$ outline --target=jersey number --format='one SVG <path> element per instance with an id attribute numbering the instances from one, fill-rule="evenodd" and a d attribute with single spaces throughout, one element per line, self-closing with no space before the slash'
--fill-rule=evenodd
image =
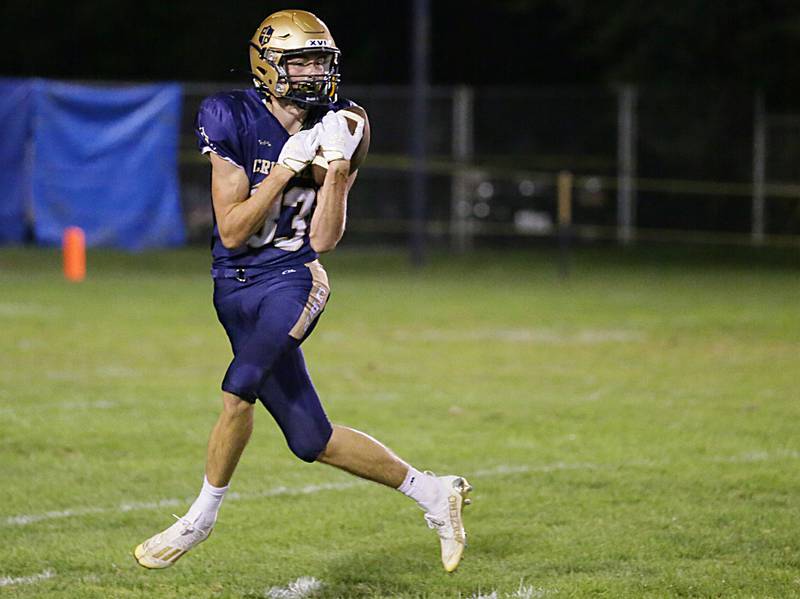
<path id="1" fill-rule="evenodd" d="M 274 247 L 287 251 L 296 251 L 302 247 L 307 226 L 306 219 L 312 208 L 316 195 L 316 191 L 310 188 L 294 187 L 283 194 L 283 200 L 275 203 L 266 217 L 265 223 L 260 232 L 253 235 L 247 241 L 248 246 L 258 248 L 272 243 Z M 283 207 L 295 208 L 296 212 L 292 218 L 290 234 L 275 238 Z"/>

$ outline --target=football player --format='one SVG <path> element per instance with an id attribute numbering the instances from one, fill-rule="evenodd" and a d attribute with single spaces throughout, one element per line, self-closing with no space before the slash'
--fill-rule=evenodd
<path id="1" fill-rule="evenodd" d="M 167 568 L 210 535 L 234 470 L 251 434 L 255 401 L 260 402 L 277 422 L 292 453 L 306 462 L 321 462 L 396 489 L 415 500 L 425 512 L 425 521 L 439 534 L 443 566 L 450 572 L 458 566 L 466 542 L 461 513 L 471 487 L 462 476 L 440 476 L 418 471 L 372 437 L 351 428 L 330 423 L 307 372 L 300 346 L 316 325 L 329 297 L 328 278 L 317 256 L 335 248 L 344 231 L 347 198 L 369 143 L 369 126 L 365 111 L 348 100 L 338 98 L 340 53 L 326 25 L 312 14 L 298 9 L 275 12 L 261 23 L 249 44 L 253 88 L 217 94 L 202 101 L 197 115 L 196 132 L 200 151 L 210 159 L 214 226 L 212 236 L 214 307 L 232 345 L 233 357 L 222 382 L 223 409 L 209 437 L 204 481 L 199 495 L 186 514 L 165 530 L 138 545 L 133 552 L 138 563 L 147 568 Z"/>

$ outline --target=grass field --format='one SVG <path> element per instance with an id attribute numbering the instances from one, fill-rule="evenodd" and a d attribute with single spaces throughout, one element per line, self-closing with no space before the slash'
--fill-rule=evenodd
<path id="1" fill-rule="evenodd" d="M 402 254 L 341 250 L 324 261 L 332 281 L 332 301 L 304 351 L 331 418 L 374 434 L 420 468 L 466 475 L 477 489 L 466 515 L 470 544 L 459 571 L 449 576 L 440 568 L 436 536 L 423 525 L 422 512 L 402 495 L 293 458 L 266 412 L 258 408 L 254 438 L 244 456 L 214 535 L 170 570 L 153 572 L 138 567 L 129 553 L 137 543 L 169 524 L 200 488 L 207 435 L 219 409 L 219 383 L 231 353 L 211 306 L 207 251 L 195 250 L 136 255 L 90 252 L 89 279 L 80 285 L 62 282 L 55 250 L 0 250 L 0 540 L 0 597 L 122 598 L 295 597 L 289 586 L 300 577 L 312 577 L 320 583 L 313 597 L 796 597 L 800 595 L 800 263 L 797 252 L 765 255 L 745 251 L 648 248 L 625 252 L 612 248 L 578 251 L 570 280 L 558 280 L 552 252 L 483 253 L 461 258 L 434 258 L 422 272 L 411 272 Z"/>

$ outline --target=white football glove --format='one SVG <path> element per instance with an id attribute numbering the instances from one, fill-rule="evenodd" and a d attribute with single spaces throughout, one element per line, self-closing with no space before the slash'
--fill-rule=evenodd
<path id="1" fill-rule="evenodd" d="M 317 152 L 319 145 L 319 140 L 322 128 L 319 123 L 312 128 L 300 131 L 289 137 L 282 149 L 276 163 L 292 171 L 296 174 L 303 170 L 313 159 Z"/>
<path id="2" fill-rule="evenodd" d="M 359 115 L 345 111 L 335 112 L 330 110 L 321 121 L 322 128 L 319 139 L 319 143 L 323 156 L 328 163 L 337 160 L 350 160 L 362 138 L 364 127 L 364 120 Z M 356 123 L 355 131 L 350 133 L 348 119 Z"/>

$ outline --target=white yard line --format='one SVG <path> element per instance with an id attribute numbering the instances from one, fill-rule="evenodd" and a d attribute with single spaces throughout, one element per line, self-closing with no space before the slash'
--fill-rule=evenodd
<path id="1" fill-rule="evenodd" d="M 97 513 L 104 513 L 110 511 L 109 508 L 103 508 L 97 507 L 95 508 L 83 508 L 54 511 L 37 514 L 11 516 L 6 518 L 5 524 L 9 526 L 22 526 L 41 521 L 48 520 L 77 517 Z"/>
<path id="2" fill-rule="evenodd" d="M 2 522 L 5 526 L 24 526 L 43 521 L 78 517 L 95 514 L 127 512 L 172 507 L 188 506 L 196 497 L 192 496 L 184 498 L 168 498 L 147 502 L 126 502 L 112 507 L 90 507 L 72 508 L 35 514 L 24 514 L 6 517 Z M 571 463 L 561 462 L 539 465 L 521 464 L 517 465 L 503 464 L 488 468 L 469 471 L 467 475 L 471 477 L 488 477 L 514 474 L 541 473 L 582 470 L 586 471 L 625 467 L 661 467 L 669 465 L 668 461 L 634 460 L 622 463 L 599 464 L 582 462 Z M 278 486 L 261 492 L 247 493 L 229 492 L 226 496 L 226 501 L 244 501 L 270 497 L 315 494 L 320 492 L 345 490 L 370 483 L 356 479 L 348 482 L 314 484 L 297 487 Z M 771 461 L 782 459 L 800 459 L 800 452 L 786 449 L 773 452 L 755 451 L 733 456 L 707 456 L 701 461 L 719 463 L 745 463 Z"/>
<path id="3" fill-rule="evenodd" d="M 800 458 L 800 451 L 785 449 L 772 452 L 762 451 L 754 451 L 732 456 L 716 456 L 707 458 L 708 461 L 720 463 L 750 463 L 757 462 L 772 461 L 777 458 L 796 459 Z"/>
<path id="4" fill-rule="evenodd" d="M 34 584 L 54 577 L 55 573 L 51 570 L 48 569 L 38 574 L 20 577 L 14 577 L 0 576 L 0 587 L 20 585 L 25 585 Z"/>
<path id="5" fill-rule="evenodd" d="M 521 580 L 518 589 L 510 593 L 499 595 L 496 590 L 492 590 L 488 595 L 479 590 L 477 594 L 471 595 L 465 599 L 540 599 L 560 592 L 556 589 L 548 589 L 540 587 L 534 587 L 531 585 L 525 585 L 523 580 Z"/>
<path id="6" fill-rule="evenodd" d="M 52 306 L 39 304 L 19 303 L 8 303 L 4 302 L 0 304 L 0 318 L 5 317 L 13 318 L 30 316 L 33 317 L 44 317 L 57 316 L 62 313 L 62 308 L 58 306 Z"/>
<path id="7" fill-rule="evenodd" d="M 419 331 L 393 331 L 394 338 L 402 341 L 415 340 L 434 342 L 478 342 L 489 341 L 505 343 L 522 343 L 562 345 L 567 344 L 593 345 L 607 343 L 628 342 L 645 340 L 645 335 L 641 331 L 621 329 L 580 329 L 573 331 L 561 331 L 556 329 L 538 328 L 520 328 L 518 329 L 467 329 L 456 332 L 450 330 L 426 329 Z"/>
<path id="8" fill-rule="evenodd" d="M 126 512 L 142 510 L 147 510 L 188 505 L 193 501 L 194 497 L 181 498 L 169 498 L 148 502 L 126 502 L 113 507 L 99 507 L 77 508 L 46 512 L 37 514 L 26 514 L 7 517 L 4 522 L 8 526 L 23 526 L 42 521 L 77 517 L 94 514 Z M 363 483 L 359 481 L 343 483 L 328 483 L 292 488 L 282 486 L 255 493 L 245 493 L 231 492 L 226 495 L 226 501 L 249 500 L 267 497 L 311 494 L 323 491 L 347 489 Z"/>
<path id="9" fill-rule="evenodd" d="M 584 463 L 572 463 L 556 462 L 556 463 L 537 466 L 531 465 L 499 465 L 491 468 L 478 470 L 469 473 L 473 476 L 490 476 L 510 474 L 540 472 L 550 472 L 572 470 L 593 470 L 608 467 L 600 464 Z"/>
<path id="10" fill-rule="evenodd" d="M 99 399 L 96 400 L 56 401 L 50 402 L 46 401 L 42 401 L 35 404 L 29 404 L 22 406 L 7 407 L 0 408 L 0 413 L 5 413 L 13 415 L 16 417 L 28 416 L 32 412 L 41 411 L 45 409 L 50 410 L 70 411 L 99 410 L 108 410 L 125 406 L 125 402 L 115 400 Z M 70 379 L 66 372 L 61 375 L 50 371 L 44 373 L 45 378 L 52 380 L 79 380 L 76 378 Z M 4 399 L 1 394 L 0 399 Z"/>
<path id="11" fill-rule="evenodd" d="M 311 576 L 305 576 L 297 579 L 289 583 L 284 587 L 273 586 L 265 591 L 264 597 L 268 599 L 302 599 L 318 591 L 322 586 L 323 582 Z"/>

